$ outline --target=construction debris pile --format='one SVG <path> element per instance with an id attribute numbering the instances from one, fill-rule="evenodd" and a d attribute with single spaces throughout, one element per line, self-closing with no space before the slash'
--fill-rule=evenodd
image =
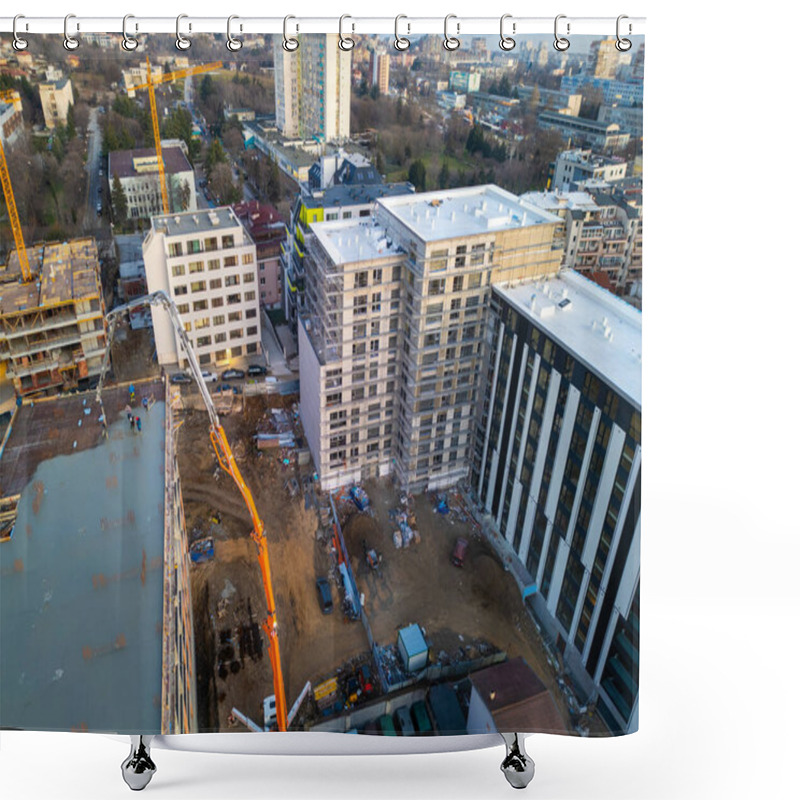
<path id="1" fill-rule="evenodd" d="M 396 549 L 408 547 L 412 542 L 419 543 L 421 539 L 417 527 L 416 517 L 413 507 L 413 496 L 403 493 L 400 498 L 401 507 L 388 510 L 389 517 L 396 527 L 392 534 L 393 543 Z"/>
<path id="2" fill-rule="evenodd" d="M 285 450 L 294 449 L 297 445 L 292 420 L 286 410 L 272 407 L 269 414 L 265 414 L 258 426 L 254 438 L 258 450 L 275 449 Z"/>
<path id="3" fill-rule="evenodd" d="M 481 525 L 475 518 L 464 495 L 460 490 L 454 488 L 440 493 L 429 492 L 428 497 L 436 513 L 444 516 L 451 525 L 457 523 L 469 523 L 475 532 L 481 531 Z"/>

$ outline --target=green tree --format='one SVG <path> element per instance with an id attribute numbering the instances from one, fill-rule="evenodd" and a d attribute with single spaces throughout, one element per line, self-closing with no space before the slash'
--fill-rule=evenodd
<path id="1" fill-rule="evenodd" d="M 123 225 L 127 222 L 128 216 L 128 203 L 118 175 L 114 174 L 112 181 L 111 202 L 114 219 L 118 225 Z"/>
<path id="2" fill-rule="evenodd" d="M 68 139 L 71 140 L 76 136 L 76 131 L 74 105 L 70 105 L 68 109 L 67 116 L 66 134 Z"/>
<path id="3" fill-rule="evenodd" d="M 450 174 L 448 165 L 446 159 L 444 159 L 438 176 L 437 183 L 439 189 L 444 189 L 448 188 L 450 180 Z"/>
<path id="4" fill-rule="evenodd" d="M 408 181 L 412 183 L 418 192 L 422 192 L 425 191 L 426 185 L 426 171 L 424 163 L 420 160 L 416 160 L 410 165 L 408 176 Z"/>
<path id="5" fill-rule="evenodd" d="M 183 211 L 188 211 L 191 199 L 191 188 L 187 180 L 183 180 L 177 188 L 177 202 L 178 210 Z"/>
<path id="6" fill-rule="evenodd" d="M 204 165 L 205 173 L 209 176 L 213 169 L 216 165 L 226 163 L 227 157 L 223 145 L 219 139 L 215 138 L 212 142 L 207 151 Z"/>

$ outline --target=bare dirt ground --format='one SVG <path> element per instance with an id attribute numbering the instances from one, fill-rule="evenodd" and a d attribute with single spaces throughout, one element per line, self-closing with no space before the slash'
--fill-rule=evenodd
<path id="1" fill-rule="evenodd" d="M 399 493 L 388 479 L 365 481 L 364 488 L 370 499 L 373 515 L 359 514 L 349 518 L 344 528 L 346 541 L 360 589 L 365 595 L 365 605 L 375 640 L 385 645 L 395 641 L 397 629 L 417 622 L 424 628 L 434 653 L 443 650 L 451 655 L 475 642 L 485 641 L 506 652 L 510 658 L 522 656 L 550 690 L 567 722 L 569 717 L 532 621 L 524 607 L 517 585 L 489 544 L 467 523 L 435 513 L 431 500 L 424 494 L 413 496 L 413 507 L 421 540 L 405 548 L 395 549 L 391 534 L 396 526 L 389 518 L 389 509 L 400 507 Z M 381 577 L 364 565 L 362 540 L 382 554 Z M 466 538 L 469 543 L 464 566 L 458 569 L 449 561 L 457 537 Z"/>
<path id="2" fill-rule="evenodd" d="M 144 328 L 136 330 L 131 329 L 127 321 L 119 321 L 112 344 L 112 364 L 115 381 L 121 384 L 134 380 L 150 377 L 154 377 L 160 375 L 160 367 L 153 357 L 155 347 L 153 341 L 153 333 L 151 328 Z"/>
<path id="3" fill-rule="evenodd" d="M 244 667 L 221 678 L 218 667 L 225 644 L 220 641 L 219 633 L 249 623 L 248 599 L 253 619 L 259 622 L 266 618 L 266 604 L 249 515 L 233 480 L 223 472 L 215 479 L 215 460 L 208 435 L 208 419 L 203 411 L 188 412 L 178 434 L 179 460 L 187 528 L 191 539 L 213 535 L 216 553 L 213 561 L 191 567 L 199 685 L 198 689 L 201 729 L 229 729 L 227 720 L 233 706 L 258 723 L 263 723 L 262 700 L 273 693 L 272 675 L 264 637 L 263 658 L 255 660 L 246 656 Z M 292 499 L 283 487 L 286 480 L 295 477 L 302 486 L 303 474 L 292 467 L 284 467 L 276 457 L 256 450 L 251 438 L 270 401 L 281 405 L 282 398 L 247 397 L 243 413 L 225 417 L 222 422 L 240 469 L 253 494 L 266 529 L 273 586 L 276 598 L 279 642 L 287 701 L 290 707 L 307 682 L 328 674 L 331 668 L 368 648 L 362 625 L 347 622 L 341 613 L 322 615 L 316 597 L 315 580 L 318 575 L 333 578 L 333 559 L 327 548 L 316 537 L 318 518 L 315 508 L 306 509 L 302 492 Z M 211 522 L 212 513 L 219 512 L 220 524 Z M 337 598 L 335 582 L 331 580 L 335 602 Z M 225 604 L 223 592 L 230 596 Z"/>

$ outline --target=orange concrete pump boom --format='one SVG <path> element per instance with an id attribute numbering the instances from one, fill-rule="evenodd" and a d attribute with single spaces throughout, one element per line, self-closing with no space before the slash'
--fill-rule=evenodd
<path id="1" fill-rule="evenodd" d="M 221 468 L 231 476 L 247 507 L 253 526 L 251 535 L 256 544 L 267 608 L 267 620 L 261 624 L 266 635 L 272 670 L 278 730 L 283 731 L 287 730 L 287 709 L 283 675 L 281 667 L 275 598 L 272 585 L 265 528 L 257 509 L 251 492 L 240 472 L 203 377 L 201 369 L 182 324 L 175 303 L 162 291 L 158 291 L 115 308 L 107 315 L 111 328 L 96 396 L 100 398 L 103 377 L 107 369 L 110 356 L 110 345 L 116 323 L 127 310 L 146 304 L 163 307 L 168 315 L 188 360 L 189 367 L 202 396 L 210 421 L 210 439 Z"/>

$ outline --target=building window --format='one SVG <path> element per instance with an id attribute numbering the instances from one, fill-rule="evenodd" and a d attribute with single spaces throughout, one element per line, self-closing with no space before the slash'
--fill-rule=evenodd
<path id="1" fill-rule="evenodd" d="M 256 292 L 254 291 L 248 291 L 244 293 L 245 301 L 255 301 L 256 299 Z"/>
<path id="2" fill-rule="evenodd" d="M 204 265 L 202 261 L 189 262 L 189 273 L 194 274 L 199 273 L 204 271 Z"/>
<path id="3" fill-rule="evenodd" d="M 191 292 L 194 293 L 204 291 L 206 290 L 206 281 L 197 281 L 191 283 L 190 286 Z"/>
<path id="4" fill-rule="evenodd" d="M 234 274 L 232 275 L 227 275 L 225 278 L 225 286 L 230 287 L 239 285 L 239 275 Z"/>
<path id="5" fill-rule="evenodd" d="M 234 235 L 224 235 L 222 238 L 222 245 L 223 249 L 228 249 L 234 246 Z"/>
<path id="6" fill-rule="evenodd" d="M 443 294 L 445 291 L 445 279 L 434 279 L 429 281 L 428 286 L 428 294 L 432 296 Z"/>
<path id="7" fill-rule="evenodd" d="M 212 259 L 207 262 L 207 269 L 210 271 L 216 270 L 220 268 L 220 259 Z"/>
<path id="8" fill-rule="evenodd" d="M 187 285 L 176 285 L 173 290 L 174 295 L 177 296 L 186 295 L 188 291 Z"/>
<path id="9" fill-rule="evenodd" d="M 193 301 L 192 308 L 193 311 L 199 311 L 206 310 L 208 306 L 207 300 Z"/>
<path id="10" fill-rule="evenodd" d="M 222 283 L 221 279 L 212 279 L 209 283 L 209 288 L 212 290 L 220 289 L 222 285 Z"/>
<path id="11" fill-rule="evenodd" d="M 238 339 L 243 338 L 243 334 L 242 329 L 234 329 L 229 332 L 230 339 Z"/>
<path id="12" fill-rule="evenodd" d="M 367 314 L 367 295 L 359 295 L 354 298 L 353 314 L 356 315 Z"/>
<path id="13" fill-rule="evenodd" d="M 252 264 L 254 259 L 252 253 L 248 252 L 243 254 L 242 259 L 242 264 L 247 265 Z"/>
<path id="14" fill-rule="evenodd" d="M 179 277 L 185 275 L 185 266 L 181 264 L 177 264 L 172 266 L 172 277 Z"/>
<path id="15" fill-rule="evenodd" d="M 168 244 L 168 253 L 170 257 L 179 257 L 183 255 L 182 243 L 178 242 Z"/>
<path id="16" fill-rule="evenodd" d="M 223 315 L 217 315 L 213 317 L 213 324 L 216 326 L 224 325 L 225 321 L 225 316 Z"/>
<path id="17" fill-rule="evenodd" d="M 196 344 L 197 347 L 203 347 L 211 345 L 211 338 L 212 337 L 208 336 L 197 337 Z"/>
<path id="18" fill-rule="evenodd" d="M 242 316 L 240 311 L 237 311 L 228 313 L 228 322 L 236 322 L 241 321 Z"/>
<path id="19" fill-rule="evenodd" d="M 257 335 L 258 331 L 258 330 L 257 326 L 251 326 L 247 328 L 246 332 L 248 336 L 253 336 Z"/>
<path id="20" fill-rule="evenodd" d="M 187 254 L 196 254 L 202 252 L 202 248 L 200 240 L 191 240 L 187 242 Z"/>
<path id="21" fill-rule="evenodd" d="M 204 241 L 204 248 L 206 252 L 214 251 L 218 249 L 218 243 L 216 237 L 211 238 L 206 238 Z"/>
<path id="22" fill-rule="evenodd" d="M 223 306 L 223 302 L 224 302 L 222 297 L 213 297 L 211 303 L 212 308 L 218 308 Z"/>
<path id="23" fill-rule="evenodd" d="M 255 318 L 257 315 L 257 310 L 253 308 L 247 308 L 245 314 L 246 318 L 249 319 Z M 247 296 L 244 298 L 247 300 Z"/>
<path id="24" fill-rule="evenodd" d="M 227 295 L 227 303 L 232 304 L 241 303 L 241 295 L 237 293 L 233 294 Z"/>
<path id="25" fill-rule="evenodd" d="M 177 306 L 177 311 L 178 309 L 179 314 L 184 314 L 189 313 L 189 304 L 187 303 L 185 304 L 181 304 Z"/>
<path id="26" fill-rule="evenodd" d="M 245 273 L 243 277 L 243 282 L 246 283 L 251 283 L 255 282 L 255 273 Z"/>
<path id="27" fill-rule="evenodd" d="M 363 288 L 367 287 L 368 283 L 368 271 L 360 271 L 355 274 L 354 279 L 354 288 Z"/>
<path id="28" fill-rule="evenodd" d="M 204 317 L 195 321 L 195 329 L 198 330 L 203 329 L 209 327 L 210 323 L 208 317 Z"/>
<path id="29" fill-rule="evenodd" d="M 225 267 L 232 267 L 238 265 L 238 258 L 235 254 L 224 258 L 223 263 Z"/>

